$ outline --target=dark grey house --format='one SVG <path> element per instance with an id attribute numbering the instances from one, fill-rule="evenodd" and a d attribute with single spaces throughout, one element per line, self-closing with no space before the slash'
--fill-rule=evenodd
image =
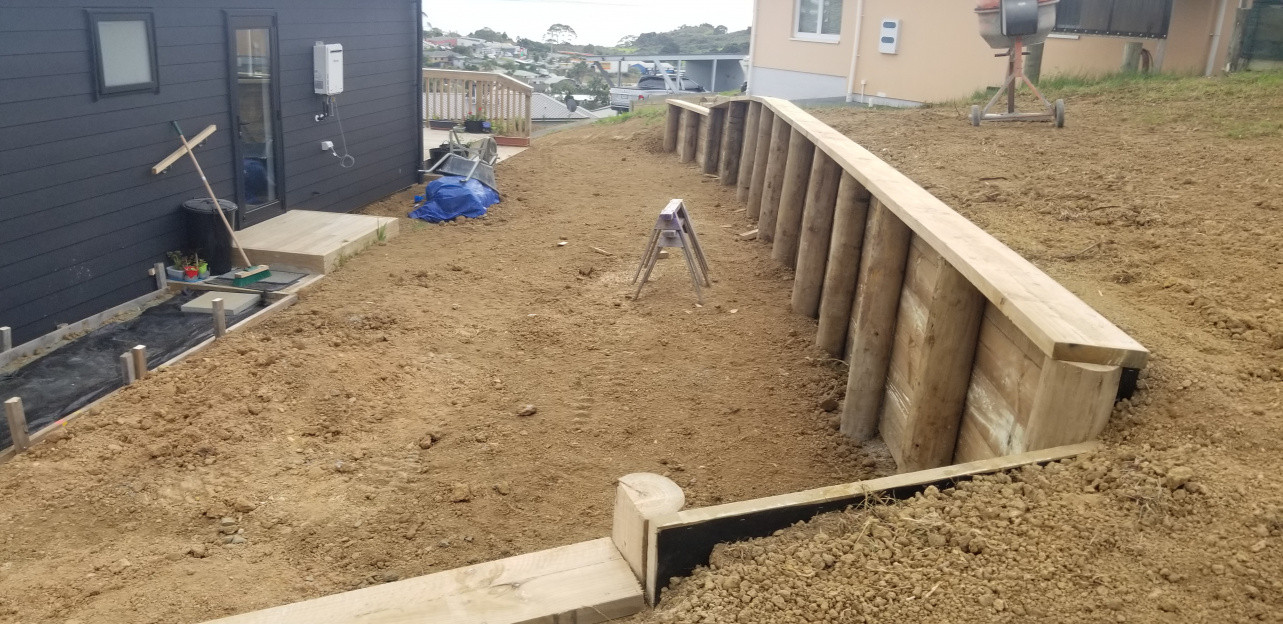
<path id="1" fill-rule="evenodd" d="M 164 174 L 151 175 L 150 167 L 180 146 L 169 122 L 177 120 L 190 137 L 211 123 L 219 130 L 196 152 L 217 195 L 238 202 L 240 229 L 295 209 L 347 212 L 414 183 L 421 163 L 421 1 L 415 0 L 4 0 L 0 5 L 0 326 L 11 326 L 15 345 L 154 290 L 148 268 L 185 243 L 180 203 L 205 194 L 189 161 L 181 161 Z M 343 45 L 343 90 L 329 107 L 327 97 L 314 92 L 313 46 L 317 41 Z M 355 163 L 344 162 L 319 147 L 324 140 L 340 145 L 343 138 Z"/>

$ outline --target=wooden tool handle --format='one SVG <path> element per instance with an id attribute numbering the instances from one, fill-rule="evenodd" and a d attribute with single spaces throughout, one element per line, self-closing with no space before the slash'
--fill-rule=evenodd
<path id="1" fill-rule="evenodd" d="M 177 122 L 173 121 L 172 123 L 195 167 L 210 198 L 214 203 L 214 209 L 225 226 L 234 244 L 247 268 L 253 266 L 235 234 L 234 230 L 222 210 L 218 199 L 207 179 L 187 140 L 183 134 Z"/>

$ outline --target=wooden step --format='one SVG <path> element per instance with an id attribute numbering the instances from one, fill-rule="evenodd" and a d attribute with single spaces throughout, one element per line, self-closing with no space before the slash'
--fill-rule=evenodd
<path id="1" fill-rule="evenodd" d="M 331 273 L 342 259 L 356 254 L 378 241 L 381 227 L 384 239 L 390 239 L 398 233 L 398 219 L 387 217 L 299 210 L 291 210 L 282 215 L 240 231 L 237 235 L 252 262 L 282 268 L 292 268 L 315 273 Z"/>
<path id="2" fill-rule="evenodd" d="M 352 591 L 212 621 L 206 624 L 363 624 L 460 623 L 513 624 L 565 622 L 592 624 L 635 614 L 644 607 L 643 592 L 630 567 L 608 537 Z"/>

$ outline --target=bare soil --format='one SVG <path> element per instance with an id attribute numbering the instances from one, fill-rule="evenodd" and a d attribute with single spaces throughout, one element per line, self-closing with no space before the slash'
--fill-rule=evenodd
<path id="1" fill-rule="evenodd" d="M 833 514 L 770 538 L 722 548 L 709 568 L 680 583 L 655 613 L 639 618 L 663 622 L 1216 622 L 1283 621 L 1283 430 L 1283 114 L 1279 76 L 1259 81 L 1249 75 L 1226 80 L 1197 80 L 1070 93 L 1068 127 L 1058 131 L 1045 124 L 968 125 L 963 107 L 942 106 L 906 111 L 819 109 L 811 112 L 890 162 L 1054 277 L 1154 351 L 1137 396 L 1117 406 L 1102 453 L 1057 465 L 986 478 L 893 506 Z"/>
<path id="2" fill-rule="evenodd" d="M 683 486 L 692 506 L 750 498 L 870 477 L 894 469 L 885 454 L 855 449 L 833 430 L 831 413 L 844 383 L 842 367 L 810 348 L 811 323 L 788 312 L 789 282 L 756 245 L 735 240 L 742 221 L 732 190 L 657 151 L 659 127 L 651 120 L 557 133 L 498 167 L 505 201 L 483 220 L 441 226 L 404 222 L 401 236 L 352 259 L 282 314 L 116 394 L 71 424 L 62 436 L 0 467 L 0 622 L 194 622 L 608 535 L 616 478 L 638 470 L 667 474 Z M 632 269 L 660 209 L 680 190 L 701 230 L 715 282 L 700 307 L 679 256 L 663 260 L 639 300 L 630 300 Z M 370 207 L 368 213 L 403 216 L 411 206 L 412 189 Z"/>

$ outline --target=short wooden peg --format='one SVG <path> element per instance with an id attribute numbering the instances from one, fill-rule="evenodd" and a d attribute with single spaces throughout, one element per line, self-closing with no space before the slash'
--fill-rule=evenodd
<path id="1" fill-rule="evenodd" d="M 148 375 L 146 348 L 144 345 L 137 345 L 131 349 L 135 378 L 138 380 L 146 379 Z"/>
<path id="2" fill-rule="evenodd" d="M 7 327 L 0 327 L 0 352 L 11 350 L 13 348 L 12 339 L 12 333 L 11 328 L 6 326 Z"/>
<path id="3" fill-rule="evenodd" d="M 227 331 L 226 326 L 226 318 L 224 300 L 221 298 L 216 298 L 212 300 L 212 312 L 214 327 L 214 334 L 216 338 L 221 338 L 225 336 Z"/>
<path id="4" fill-rule="evenodd" d="M 164 263 L 155 263 L 153 267 L 154 275 L 157 287 L 157 290 L 165 290 L 167 287 L 167 276 Z"/>
<path id="5" fill-rule="evenodd" d="M 24 451 L 30 447 L 30 440 L 28 432 L 28 427 L 22 402 L 21 397 L 13 397 L 5 401 L 5 412 L 14 448 L 19 452 Z"/>
<path id="6" fill-rule="evenodd" d="M 136 375 L 133 364 L 133 358 L 131 350 L 123 353 L 119 357 L 119 361 L 123 384 L 128 385 L 132 384 L 136 379 Z"/>

